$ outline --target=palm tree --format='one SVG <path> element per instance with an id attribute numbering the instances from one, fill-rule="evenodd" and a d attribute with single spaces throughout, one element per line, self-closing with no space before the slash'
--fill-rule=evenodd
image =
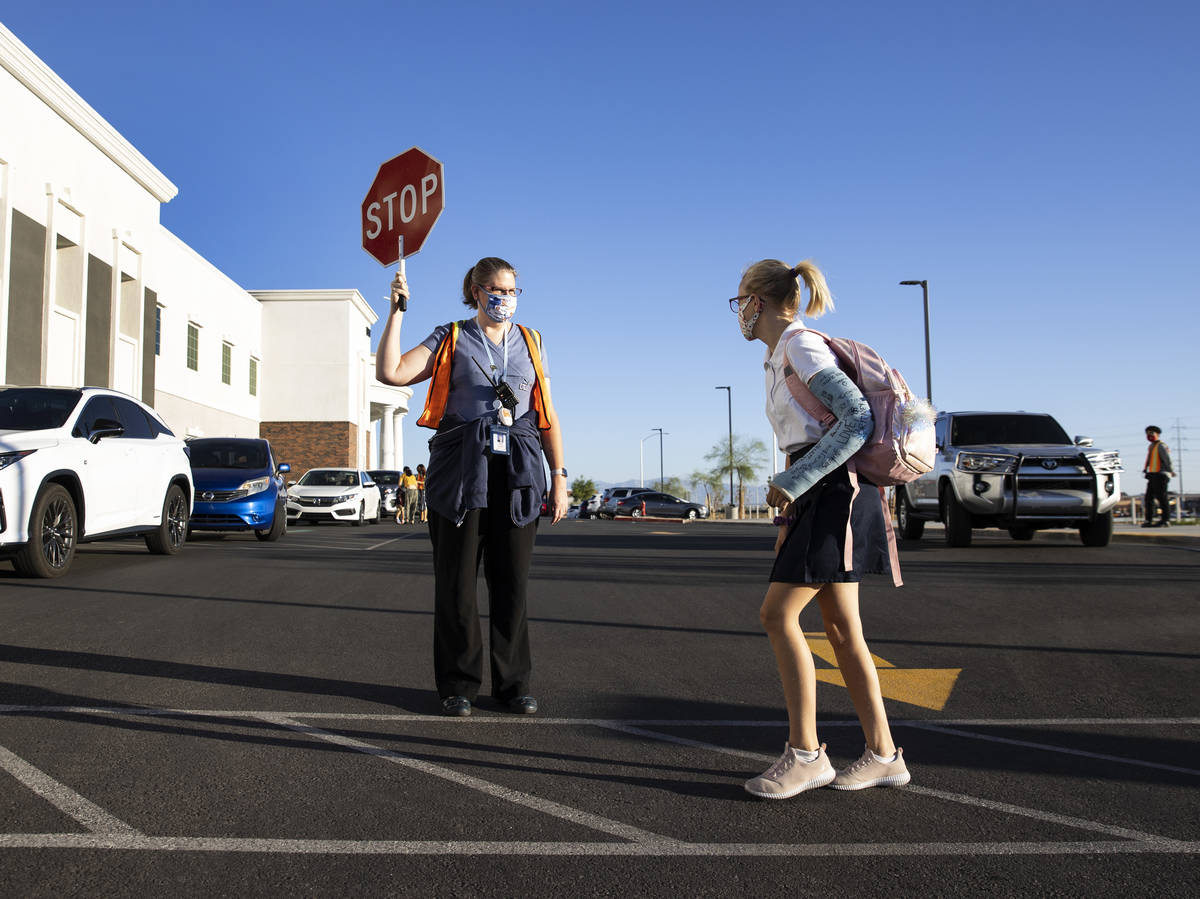
<path id="1" fill-rule="evenodd" d="M 738 496 L 739 518 L 744 514 L 744 482 L 754 479 L 757 469 L 764 464 L 768 449 L 761 440 L 740 435 L 734 435 L 732 445 L 732 460 L 729 441 L 724 438 L 718 441 L 704 458 L 715 464 L 712 473 L 728 479 L 731 469 L 738 479 Z"/>

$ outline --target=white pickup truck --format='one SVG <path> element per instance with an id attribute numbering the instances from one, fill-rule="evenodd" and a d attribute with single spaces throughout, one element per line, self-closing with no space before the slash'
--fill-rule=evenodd
<path id="1" fill-rule="evenodd" d="M 1120 498 L 1119 474 L 1122 469 L 1119 453 L 1093 450 L 1091 438 L 1077 437 L 1072 441 L 1052 415 L 1026 412 L 939 412 L 935 427 L 937 451 L 934 469 L 911 483 L 896 488 L 895 506 L 898 530 L 904 539 L 920 539 L 927 520 L 942 521 L 947 545 L 957 547 L 970 546 L 973 528 L 1004 528 L 1016 540 L 1031 540 L 1038 529 L 1076 527 L 1085 546 L 1105 546 L 1112 540 L 1112 510 Z"/>

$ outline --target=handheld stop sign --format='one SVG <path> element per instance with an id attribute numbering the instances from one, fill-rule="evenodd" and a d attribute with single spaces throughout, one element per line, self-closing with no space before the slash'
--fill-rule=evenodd
<path id="1" fill-rule="evenodd" d="M 385 267 L 398 262 L 403 274 L 405 258 L 418 252 L 444 209 L 444 176 L 442 163 L 419 148 L 413 147 L 382 164 L 362 203 L 363 248 Z"/>

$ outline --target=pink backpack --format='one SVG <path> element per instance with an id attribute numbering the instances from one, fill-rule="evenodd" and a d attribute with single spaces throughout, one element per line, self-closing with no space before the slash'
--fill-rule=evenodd
<path id="1" fill-rule="evenodd" d="M 850 469 L 877 486 L 884 487 L 907 483 L 932 470 L 935 456 L 934 411 L 927 402 L 914 397 L 902 375 L 869 346 L 846 338 L 833 338 L 814 330 L 826 343 L 838 361 L 839 366 L 861 391 L 869 405 L 874 419 L 874 432 L 850 460 Z M 791 394 L 802 407 L 826 428 L 834 423 L 835 417 L 788 364 L 785 368 L 785 380 Z M 802 332 L 796 329 L 787 336 L 788 341 Z"/>

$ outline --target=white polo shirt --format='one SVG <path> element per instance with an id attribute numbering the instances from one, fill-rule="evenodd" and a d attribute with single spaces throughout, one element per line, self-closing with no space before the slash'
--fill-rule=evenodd
<path id="1" fill-rule="evenodd" d="M 820 370 L 837 366 L 836 358 L 823 339 L 812 332 L 804 333 L 794 337 L 789 336 L 807 326 L 799 317 L 783 333 L 773 352 L 766 355 L 764 363 L 766 387 L 766 413 L 782 450 L 789 453 L 818 441 L 826 430 L 793 397 L 785 382 L 785 367 L 789 364 L 806 385 Z"/>

